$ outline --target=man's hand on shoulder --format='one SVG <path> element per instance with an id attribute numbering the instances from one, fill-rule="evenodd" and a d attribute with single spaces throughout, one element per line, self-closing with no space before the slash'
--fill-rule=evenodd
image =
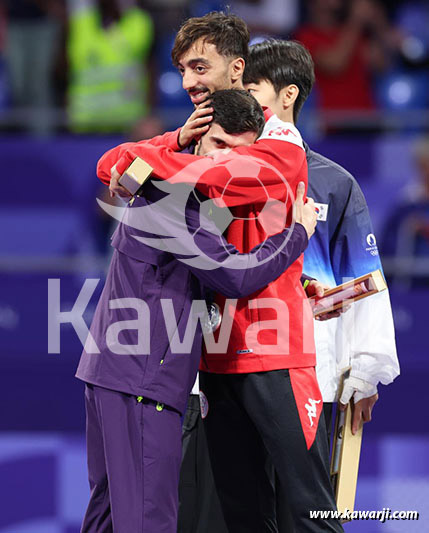
<path id="1" fill-rule="evenodd" d="M 305 185 L 304 182 L 300 182 L 297 187 L 296 198 L 294 204 L 294 221 L 299 223 L 303 225 L 306 230 L 309 240 L 314 233 L 317 223 L 317 216 L 313 199 L 308 197 L 306 203 L 304 204 Z"/>
<path id="2" fill-rule="evenodd" d="M 208 131 L 212 119 L 213 107 L 206 107 L 210 104 L 210 100 L 208 100 L 199 105 L 190 116 L 179 132 L 178 143 L 182 149 L 187 147 L 193 139 L 199 139 L 202 135 Z"/>

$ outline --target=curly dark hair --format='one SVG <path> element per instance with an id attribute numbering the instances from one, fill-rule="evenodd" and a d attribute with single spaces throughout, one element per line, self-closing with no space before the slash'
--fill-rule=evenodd
<path id="1" fill-rule="evenodd" d="M 177 33 L 172 51 L 172 62 L 176 67 L 180 61 L 180 58 L 188 51 L 195 42 L 202 38 L 208 43 L 215 45 L 218 52 L 222 56 L 234 58 L 240 57 L 246 60 L 248 56 L 249 32 L 246 23 L 239 17 L 235 15 L 223 12 L 211 12 L 203 16 L 191 18 L 185 21 Z"/>

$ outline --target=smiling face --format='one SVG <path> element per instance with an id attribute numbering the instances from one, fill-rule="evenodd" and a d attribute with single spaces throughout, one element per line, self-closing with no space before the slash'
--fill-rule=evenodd
<path id="1" fill-rule="evenodd" d="M 182 78 L 182 86 L 188 93 L 193 104 L 197 106 L 208 98 L 209 94 L 217 90 L 235 88 L 242 88 L 242 84 L 241 79 L 244 68 L 244 60 L 240 58 L 232 59 L 219 54 L 215 45 L 211 43 L 204 42 L 203 37 L 194 43 L 191 47 L 180 59 L 177 66 Z"/>
<path id="2" fill-rule="evenodd" d="M 257 132 L 249 131 L 237 134 L 227 134 L 219 124 L 213 123 L 207 133 L 202 136 L 198 144 L 196 151 L 196 155 L 207 155 L 212 152 L 226 149 L 230 149 L 241 146 L 247 146 L 253 144 L 256 140 L 257 136 Z"/>

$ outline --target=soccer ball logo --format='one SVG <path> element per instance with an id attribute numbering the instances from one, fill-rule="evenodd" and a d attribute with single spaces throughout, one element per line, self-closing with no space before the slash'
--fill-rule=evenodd
<path id="1" fill-rule="evenodd" d="M 250 220 L 264 237 L 260 245 L 261 246 L 268 236 L 281 232 L 285 228 L 287 211 L 286 202 L 289 196 L 288 184 L 281 176 L 281 182 L 275 172 L 264 163 L 247 157 L 233 157 L 223 163 L 222 167 L 216 167 L 216 179 L 221 181 L 218 190 L 220 194 L 215 197 L 201 201 L 195 189 L 194 193 L 200 204 L 201 227 L 206 230 L 213 231 L 212 224 L 204 226 L 205 222 L 213 222 L 220 235 L 225 233 L 228 227 L 232 225 L 233 229 L 245 231 L 245 226 Z M 260 175 L 267 174 L 268 170 L 271 174 L 271 182 L 277 182 L 277 195 L 282 197 L 283 201 L 271 197 L 267 187 Z M 240 205 L 234 206 L 234 199 L 239 197 L 244 189 L 251 205 Z"/>
<path id="2" fill-rule="evenodd" d="M 256 253 L 269 236 L 280 232 L 285 228 L 287 217 L 287 203 L 291 203 L 293 195 L 286 180 L 275 167 L 253 156 L 245 156 L 231 152 L 227 154 L 218 152 L 213 157 L 199 158 L 168 180 L 151 182 L 166 195 L 162 199 L 150 204 L 129 209 L 113 207 L 98 200 L 99 205 L 112 216 L 126 225 L 152 235 L 148 236 L 130 234 L 130 238 L 134 238 L 143 243 L 160 250 L 180 255 L 179 260 L 194 267 L 209 270 L 221 267 L 235 269 L 243 269 L 243 257 L 236 253 L 231 253 L 232 247 L 226 243 L 222 236 L 243 235 L 249 223 L 256 227 L 259 238 L 255 243 L 243 241 L 247 249 L 238 251 L 247 252 L 256 246 Z M 209 256 L 199 245 L 201 235 L 208 232 L 215 235 L 228 253 L 228 258 L 220 263 L 217 259 Z M 252 268 L 270 260 L 286 245 L 289 236 L 285 236 L 280 247 L 268 257 L 259 261 L 257 253 L 249 254 L 250 260 L 246 262 L 246 268 Z M 189 202 L 193 202 L 198 205 L 199 218 L 191 224 L 186 215 Z M 275 191 L 275 195 L 270 195 L 270 191 Z"/>

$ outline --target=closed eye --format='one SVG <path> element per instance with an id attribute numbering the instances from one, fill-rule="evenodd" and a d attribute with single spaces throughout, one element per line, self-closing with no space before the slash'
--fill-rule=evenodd
<path id="1" fill-rule="evenodd" d="M 227 146 L 227 145 L 224 140 L 214 138 L 213 140 L 218 148 L 226 148 Z"/>

